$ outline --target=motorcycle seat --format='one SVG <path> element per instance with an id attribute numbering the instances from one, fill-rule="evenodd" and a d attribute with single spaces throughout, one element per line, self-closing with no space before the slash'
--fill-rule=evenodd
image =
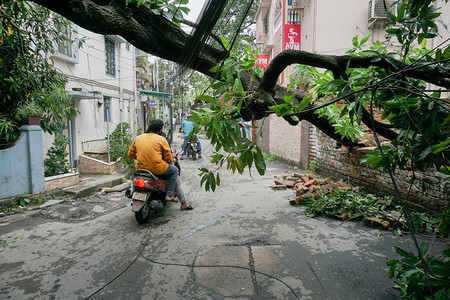
<path id="1" fill-rule="evenodd" d="M 148 179 L 155 180 L 155 176 L 157 179 L 166 180 L 167 180 L 167 175 L 163 175 L 163 174 L 160 175 L 154 174 L 148 171 L 144 170 L 145 171 L 136 170 L 135 173 L 135 177 L 143 177 Z"/>

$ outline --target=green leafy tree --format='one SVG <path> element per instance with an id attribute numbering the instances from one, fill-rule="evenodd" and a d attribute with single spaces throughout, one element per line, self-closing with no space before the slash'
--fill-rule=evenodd
<path id="1" fill-rule="evenodd" d="M 40 115 L 42 120 L 40 124 L 44 131 L 52 133 L 60 130 L 63 118 L 73 118 L 77 112 L 73 107 L 67 93 L 64 89 L 66 82 L 65 77 L 55 69 L 48 55 L 55 52 L 54 43 L 67 39 L 57 28 L 70 27 L 69 21 L 36 4 L 26 1 L 4 1 L 0 7 L 0 137 L 7 141 L 13 141 L 17 138 L 19 127 L 31 116 Z"/>

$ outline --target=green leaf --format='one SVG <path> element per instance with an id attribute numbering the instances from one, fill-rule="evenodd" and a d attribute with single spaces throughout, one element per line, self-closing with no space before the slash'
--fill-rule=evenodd
<path id="1" fill-rule="evenodd" d="M 259 174 L 262 175 L 264 175 L 266 167 L 266 166 L 263 155 L 258 147 L 255 147 L 256 151 L 254 152 L 252 151 L 254 159 L 255 165 Z"/>
<path id="2" fill-rule="evenodd" d="M 433 149 L 433 153 L 436 154 L 446 150 L 450 144 L 450 140 L 446 140 L 448 141 L 445 141 L 433 146 L 432 149 Z"/>
<path id="3" fill-rule="evenodd" d="M 354 36 L 352 39 L 352 43 L 354 47 L 358 47 L 359 46 L 358 39 L 358 35 Z"/>
<path id="4" fill-rule="evenodd" d="M 226 50 L 230 50 L 230 47 L 228 42 L 222 35 L 221 40 L 223 45 Z"/>
<path id="5" fill-rule="evenodd" d="M 285 103 L 290 104 L 294 103 L 293 102 L 293 100 L 292 100 L 295 95 L 296 94 L 292 94 L 290 95 L 284 95 L 284 99 Z"/>
<path id="6" fill-rule="evenodd" d="M 297 107 L 297 111 L 301 111 L 303 109 L 307 106 L 308 106 L 309 102 L 312 98 L 308 95 L 304 97 Z"/>
<path id="7" fill-rule="evenodd" d="M 18 236 L 8 242 L 13 243 L 14 243 L 21 240 L 23 237 L 21 234 L 20 236 Z"/>
<path id="8" fill-rule="evenodd" d="M 238 157 L 235 158 L 236 163 L 236 167 L 239 173 L 242 174 L 243 174 L 244 169 L 244 165 L 240 158 Z"/>
<path id="9" fill-rule="evenodd" d="M 244 165 L 248 166 L 250 171 L 250 169 L 253 163 L 253 156 L 251 152 L 251 150 L 247 149 L 241 154 L 240 159 Z"/>
<path id="10" fill-rule="evenodd" d="M 217 186 L 220 186 L 220 178 L 219 173 L 217 173 L 216 178 L 216 182 Z"/>
<path id="11" fill-rule="evenodd" d="M 365 37 L 360 41 L 359 46 L 363 46 L 367 41 L 370 37 L 370 33 L 369 35 Z"/>
<path id="12" fill-rule="evenodd" d="M 239 101 L 239 102 L 236 109 L 237 109 L 237 112 L 240 113 L 241 112 L 241 108 L 243 103 L 243 101 Z"/>
<path id="13" fill-rule="evenodd" d="M 209 173 L 208 176 L 208 182 L 210 186 L 212 191 L 214 192 L 216 188 L 216 184 L 214 175 L 213 173 Z"/>
<path id="14" fill-rule="evenodd" d="M 215 104 L 217 103 L 217 99 L 213 97 L 207 95 L 203 95 L 201 96 L 197 96 L 196 99 L 203 101 L 205 101 Z"/>
<path id="15" fill-rule="evenodd" d="M 207 174 L 204 174 L 202 177 L 200 182 L 200 186 L 202 186 L 205 181 L 206 181 L 208 177 L 207 178 Z"/>
<path id="16" fill-rule="evenodd" d="M 426 148 L 421 152 L 421 153 L 419 157 L 419 160 L 423 160 L 424 159 L 430 154 L 433 152 L 433 148 L 434 147 L 430 146 Z"/>
<path id="17" fill-rule="evenodd" d="M 438 171 L 446 175 L 450 175 L 450 166 L 444 166 L 446 167 L 443 167 Z"/>
<path id="18" fill-rule="evenodd" d="M 278 117 L 280 117 L 292 112 L 293 112 L 293 107 L 290 105 L 286 103 L 285 103 L 277 105 L 271 106 L 270 105 L 269 109 L 275 112 Z"/>

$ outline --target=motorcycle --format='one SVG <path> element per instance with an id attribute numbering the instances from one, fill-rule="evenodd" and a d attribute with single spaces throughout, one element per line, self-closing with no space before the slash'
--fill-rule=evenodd
<path id="1" fill-rule="evenodd" d="M 186 153 L 188 157 L 191 156 L 193 160 L 195 160 L 197 159 L 197 155 L 200 149 L 197 148 L 196 138 L 195 137 L 191 137 L 193 138 L 188 139 L 186 143 Z"/>
<path id="2" fill-rule="evenodd" d="M 132 200 L 131 207 L 132 205 L 132 210 L 135 214 L 135 219 L 139 224 L 143 224 L 149 220 L 151 215 L 162 212 L 168 204 L 165 200 L 167 184 L 167 175 L 156 175 L 145 169 L 137 169 L 134 173 L 134 178 L 132 188 L 125 191 L 125 196 Z M 174 165 L 178 167 L 180 174 L 181 170 L 178 160 L 177 155 L 174 155 Z"/>

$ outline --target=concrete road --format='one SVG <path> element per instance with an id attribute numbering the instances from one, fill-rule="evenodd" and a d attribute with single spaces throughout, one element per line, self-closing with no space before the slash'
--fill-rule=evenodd
<path id="1" fill-rule="evenodd" d="M 207 158 L 195 161 L 188 158 L 182 161 L 182 179 L 188 200 L 196 209 L 189 211 L 180 211 L 178 204 L 173 204 L 161 215 L 142 225 L 138 225 L 130 208 L 130 201 L 120 193 L 110 193 L 53 205 L 33 216 L 16 216 L 15 221 L 0 225 L 0 239 L 10 241 L 17 237 L 21 239 L 4 247 L 0 254 L 0 299 L 399 299 L 399 294 L 392 287 L 394 282 L 386 277 L 388 269 L 384 261 L 397 257 L 392 248 L 393 244 L 412 251 L 411 237 L 400 237 L 368 228 L 357 222 L 342 222 L 325 218 L 307 218 L 301 208 L 290 206 L 288 200 L 294 194 L 292 190 L 274 191 L 268 187 L 273 184 L 274 177 L 295 171 L 293 167 L 277 162 L 270 162 L 265 176 L 260 177 L 256 172 L 252 178 L 247 171 L 243 176 L 225 171 L 221 173 L 221 186 L 213 193 L 200 188 L 197 167 L 210 167 Z M 203 139 L 204 157 L 212 154 L 211 146 Z M 175 141 L 179 148 L 181 141 L 178 137 Z"/>

